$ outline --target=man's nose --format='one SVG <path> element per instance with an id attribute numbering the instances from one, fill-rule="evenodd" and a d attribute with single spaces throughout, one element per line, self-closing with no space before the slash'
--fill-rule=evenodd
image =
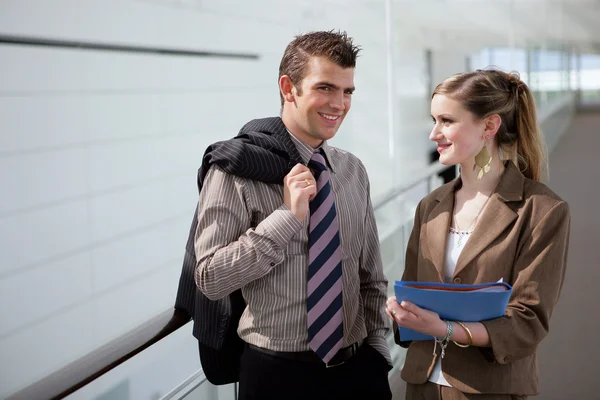
<path id="1" fill-rule="evenodd" d="M 339 111 L 344 111 L 346 108 L 345 100 L 344 95 L 342 92 L 341 94 L 332 96 L 330 103 L 331 108 L 332 108 Z"/>

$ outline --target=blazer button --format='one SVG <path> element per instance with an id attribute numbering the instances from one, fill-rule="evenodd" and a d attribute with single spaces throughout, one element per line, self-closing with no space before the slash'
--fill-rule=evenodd
<path id="1" fill-rule="evenodd" d="M 455 277 L 457 278 L 454 278 L 453 282 L 456 284 L 460 284 L 462 280 L 461 279 L 460 277 Z"/>

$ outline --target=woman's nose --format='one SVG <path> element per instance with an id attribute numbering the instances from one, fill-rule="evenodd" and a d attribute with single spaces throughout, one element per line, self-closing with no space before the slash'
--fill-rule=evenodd
<path id="1" fill-rule="evenodd" d="M 439 131 L 438 126 L 439 125 L 435 124 L 430 133 L 429 138 L 431 141 L 435 141 L 440 138 L 441 134 L 440 129 Z"/>

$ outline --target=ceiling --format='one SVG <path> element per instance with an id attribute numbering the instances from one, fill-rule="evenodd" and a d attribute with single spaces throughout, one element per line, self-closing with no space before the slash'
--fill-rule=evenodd
<path id="1" fill-rule="evenodd" d="M 541 46 L 547 48 L 559 48 L 564 44 L 568 44 L 584 52 L 600 53 L 600 0 L 390 0 L 395 22 L 394 31 L 397 39 L 401 41 L 418 42 L 426 46 L 460 48 L 471 51 L 481 47 L 494 46 Z"/>

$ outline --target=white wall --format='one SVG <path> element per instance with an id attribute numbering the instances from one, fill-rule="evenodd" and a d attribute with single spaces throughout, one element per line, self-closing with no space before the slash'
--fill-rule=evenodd
<path id="1" fill-rule="evenodd" d="M 333 143 L 354 152 L 365 161 L 373 183 L 373 197 L 386 191 L 398 178 L 422 167 L 427 162 L 427 131 L 420 128 L 428 120 L 423 50 L 394 42 L 395 158 L 390 159 L 388 145 L 385 9 L 383 1 L 357 2 L 310 0 L 291 2 L 264 0 L 249 2 L 234 0 L 68 0 L 3 0 L 0 4 L 0 33 L 58 39 L 259 54 L 260 60 L 244 60 L 167 56 L 0 44 L 0 254 L 0 397 L 22 388 L 170 307 L 174 301 L 186 237 L 197 197 L 195 179 L 204 149 L 212 142 L 234 136 L 243 123 L 252 118 L 276 115 L 280 109 L 276 81 L 279 58 L 293 35 L 310 30 L 339 28 L 348 32 L 365 49 L 358 62 L 353 109 Z"/>

